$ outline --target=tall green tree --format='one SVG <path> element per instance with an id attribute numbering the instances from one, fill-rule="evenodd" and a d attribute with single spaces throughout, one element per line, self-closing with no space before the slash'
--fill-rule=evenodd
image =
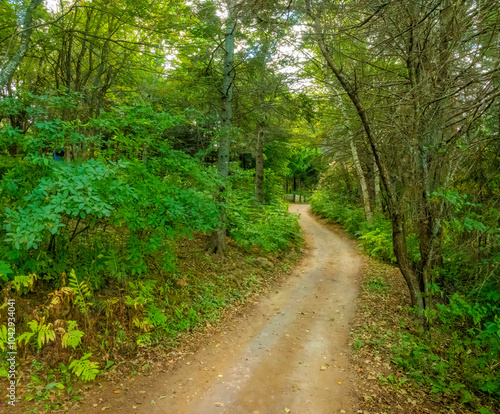
<path id="1" fill-rule="evenodd" d="M 349 98 L 364 129 L 364 137 L 373 154 L 387 198 L 387 205 L 392 224 L 393 249 L 411 296 L 412 303 L 422 310 L 430 303 L 428 288 L 432 281 L 432 269 L 437 265 L 442 247 L 442 224 L 447 200 L 434 201 L 437 194 L 448 190 L 461 163 L 472 155 L 471 149 L 476 143 L 473 132 L 478 126 L 477 121 L 486 113 L 498 95 L 498 88 L 492 81 L 496 70 L 498 59 L 486 57 L 495 46 L 491 41 L 481 42 L 478 37 L 487 32 L 491 39 L 498 30 L 498 21 L 494 17 L 496 10 L 494 3 L 471 1 L 458 2 L 431 0 L 417 3 L 410 1 L 376 4 L 369 2 L 348 2 L 340 8 L 330 2 L 305 0 L 304 11 L 311 24 L 313 37 L 327 69 Z M 412 230 L 417 234 L 420 257 L 415 261 L 409 258 L 407 236 Z"/>

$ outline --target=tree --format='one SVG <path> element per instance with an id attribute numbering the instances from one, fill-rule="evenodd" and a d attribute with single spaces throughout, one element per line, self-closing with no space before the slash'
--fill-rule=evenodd
<path id="1" fill-rule="evenodd" d="M 22 29 L 20 37 L 20 42 L 16 51 L 5 66 L 0 70 L 0 92 L 9 83 L 14 73 L 27 52 L 33 30 L 33 22 L 35 10 L 43 3 L 43 0 L 31 0 L 24 14 L 22 25 Z"/>
<path id="2" fill-rule="evenodd" d="M 218 170 L 221 180 L 221 184 L 217 196 L 218 201 L 221 203 L 220 224 L 218 228 L 212 233 L 211 241 L 209 247 L 209 252 L 225 255 L 227 249 L 226 240 L 226 206 L 227 202 L 226 197 L 226 191 L 227 179 L 229 168 L 229 162 L 232 120 L 233 90 L 235 75 L 234 55 L 235 41 L 235 32 L 237 23 L 236 8 L 236 4 L 234 0 L 228 0 L 227 6 L 228 16 L 226 23 L 225 40 L 224 44 L 225 51 L 223 73 L 223 77 L 222 100 L 223 104 L 222 121 L 222 131 L 218 146 Z"/>
<path id="3" fill-rule="evenodd" d="M 441 228 L 446 201 L 435 196 L 449 188 L 460 163 L 472 154 L 464 150 L 474 146 L 474 136 L 470 133 L 476 126 L 476 122 L 489 108 L 498 94 L 498 87 L 492 82 L 497 62 L 491 59 L 481 60 L 494 46 L 491 42 L 481 43 L 477 40 L 479 35 L 485 33 L 492 35 L 498 28 L 498 21 L 484 17 L 496 12 L 493 4 L 471 1 L 456 2 L 430 0 L 418 3 L 406 1 L 376 5 L 369 2 L 347 2 L 345 8 L 335 8 L 330 2 L 305 0 L 305 12 L 310 20 L 315 41 L 330 73 L 346 93 L 364 129 L 364 136 L 372 152 L 387 197 L 388 209 L 392 225 L 393 250 L 402 274 L 408 286 L 412 303 L 422 311 L 430 304 L 428 288 L 432 280 L 432 270 L 439 261 L 442 241 Z M 420 258 L 414 262 L 409 256 L 406 238 L 410 231 L 414 231 L 418 237 Z"/>

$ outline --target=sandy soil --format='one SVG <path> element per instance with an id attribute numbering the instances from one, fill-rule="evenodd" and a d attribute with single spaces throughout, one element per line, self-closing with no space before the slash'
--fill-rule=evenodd
<path id="1" fill-rule="evenodd" d="M 295 413 L 305 414 L 356 413 L 353 383 L 355 376 L 349 362 L 349 341 L 350 323 L 354 314 L 360 276 L 361 259 L 351 241 L 341 237 L 316 221 L 311 215 L 307 205 L 292 205 L 290 210 L 301 214 L 301 224 L 310 249 L 302 263 L 279 289 L 263 298 L 248 310 L 248 314 L 233 319 L 225 330 L 204 341 L 196 353 L 178 362 L 174 372 L 157 375 L 148 382 L 128 384 L 117 395 L 107 392 L 93 410 L 83 409 L 87 412 L 106 412 L 161 414 L 202 414 L 221 413 L 240 414 Z"/>

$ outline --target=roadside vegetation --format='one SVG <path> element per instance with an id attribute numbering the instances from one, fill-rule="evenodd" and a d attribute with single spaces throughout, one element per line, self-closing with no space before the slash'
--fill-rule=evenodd
<path id="1" fill-rule="evenodd" d="M 457 225 L 461 221 L 474 220 L 493 239 L 498 238 L 498 228 L 484 216 L 480 215 L 474 202 L 461 203 L 458 209 L 454 204 L 444 230 L 447 236 L 443 251 L 441 266 L 434 270 L 432 287 L 432 304 L 421 319 L 417 307 L 412 307 L 401 273 L 390 266 L 396 264 L 392 246 L 391 225 L 383 211 L 374 213 L 371 224 L 366 221 L 362 204 L 356 186 L 348 192 L 345 181 L 345 172 L 336 164 L 332 164 L 312 198 L 312 212 L 330 222 L 341 224 L 343 228 L 357 238 L 364 252 L 380 262 L 371 261 L 365 272 L 360 309 L 353 339 L 354 350 L 362 356 L 357 357 L 362 367 L 364 358 L 372 360 L 374 355 L 380 355 L 390 363 L 394 370 L 384 374 L 381 368 L 370 370 L 370 380 L 391 386 L 395 393 L 405 389 L 401 399 L 390 400 L 395 404 L 408 405 L 409 412 L 415 407 L 407 402 L 407 387 L 420 396 L 415 401 L 425 401 L 424 407 L 439 407 L 446 412 L 453 407 L 458 412 L 495 413 L 500 403 L 500 375 L 497 369 L 500 343 L 499 326 L 498 253 L 493 248 L 488 257 L 464 256 L 462 251 L 477 235 L 471 227 Z M 416 261 L 420 258 L 415 234 L 407 234 L 410 256 Z M 368 396 L 365 402 L 371 409 L 389 406 L 379 403 L 378 398 Z M 349 178 L 354 181 L 355 177 L 349 172 Z M 457 202 L 457 196 L 449 203 Z M 383 366 L 378 358 L 378 365 Z"/>

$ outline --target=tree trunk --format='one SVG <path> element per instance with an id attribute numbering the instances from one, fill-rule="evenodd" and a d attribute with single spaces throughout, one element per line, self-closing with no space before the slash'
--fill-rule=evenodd
<path id="1" fill-rule="evenodd" d="M 259 121 L 256 139 L 255 166 L 255 198 L 256 202 L 262 204 L 263 202 L 263 196 L 264 174 L 264 160 L 263 156 L 264 140 L 264 124 Z"/>
<path id="2" fill-rule="evenodd" d="M 359 179 L 362 195 L 366 220 L 370 225 L 372 222 L 372 213 L 370 203 L 370 197 L 367 184 L 367 181 L 359 159 L 354 137 L 351 135 L 350 143 L 352 154 Z"/>
<path id="3" fill-rule="evenodd" d="M 222 124 L 223 129 L 221 137 L 219 141 L 218 160 L 218 172 L 221 179 L 221 186 L 216 197 L 221 204 L 221 210 L 219 220 L 219 228 L 212 233 L 210 244 L 207 250 L 211 253 L 217 253 L 221 255 L 225 255 L 227 246 L 226 239 L 226 228 L 227 210 L 226 187 L 228 172 L 230 148 L 231 136 L 232 114 L 233 86 L 235 74 L 234 61 L 235 36 L 236 20 L 234 14 L 234 0 L 228 4 L 229 8 L 229 14 L 226 28 L 225 39 L 225 50 L 223 74 L 223 80 L 222 99 L 223 103 Z"/>
<path id="4" fill-rule="evenodd" d="M 44 0 L 31 0 L 24 17 L 22 27 L 22 31 L 20 43 L 16 52 L 4 68 L 0 71 L 0 91 L 9 83 L 13 75 L 27 51 L 33 29 L 32 23 L 35 10 Z"/>
<path id="5" fill-rule="evenodd" d="M 378 168 L 376 162 L 374 162 L 373 170 L 374 178 L 374 201 L 375 209 L 379 209 L 381 208 L 380 187 L 380 176 Z"/>
<path id="6" fill-rule="evenodd" d="M 297 180 L 295 176 L 293 178 L 293 202 L 296 203 L 296 194 L 297 184 Z"/>

